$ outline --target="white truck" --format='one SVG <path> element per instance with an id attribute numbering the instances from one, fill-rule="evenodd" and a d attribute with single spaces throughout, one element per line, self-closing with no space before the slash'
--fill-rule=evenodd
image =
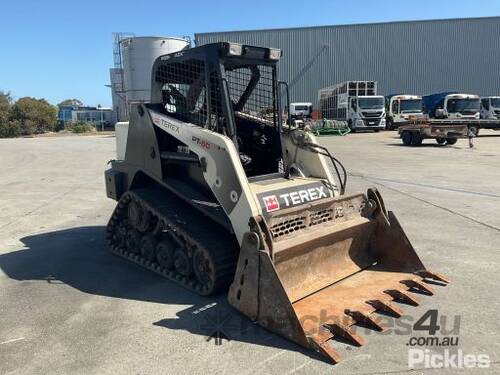
<path id="1" fill-rule="evenodd" d="M 350 129 L 354 132 L 360 130 L 371 130 L 378 131 L 384 129 L 386 125 L 385 104 L 385 98 L 377 94 L 377 81 L 347 81 L 342 83 L 319 90 L 318 97 L 320 104 L 321 115 L 325 119 L 347 121 Z"/>
<path id="2" fill-rule="evenodd" d="M 406 125 L 412 122 L 412 120 L 419 120 L 424 118 L 423 109 L 422 97 L 417 95 L 410 95 L 398 94 L 396 95 L 390 95 L 386 97 L 386 129 L 391 130 L 395 129 L 402 125 Z"/>
<path id="3" fill-rule="evenodd" d="M 309 102 L 296 102 L 294 103 L 290 103 L 290 114 L 292 119 L 295 120 L 295 119 L 310 118 L 312 117 L 313 108 L 313 104 Z"/>
<path id="4" fill-rule="evenodd" d="M 476 120 L 480 118 L 480 99 L 478 95 L 452 92 L 444 92 L 430 95 L 423 96 L 423 100 L 425 111 L 431 119 L 453 119 Z"/>
<path id="5" fill-rule="evenodd" d="M 490 96 L 488 97 L 482 97 L 481 100 L 480 119 L 489 119 L 493 120 L 500 119 L 500 96 Z"/>

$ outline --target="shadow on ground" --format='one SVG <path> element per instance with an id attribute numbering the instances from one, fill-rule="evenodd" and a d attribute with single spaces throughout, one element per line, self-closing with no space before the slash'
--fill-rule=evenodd
<path id="1" fill-rule="evenodd" d="M 321 356 L 312 350 L 304 348 L 266 330 L 239 313 L 228 304 L 225 294 L 222 298 L 218 298 L 218 300 L 203 306 L 194 306 L 178 312 L 176 318 L 168 318 L 152 323 L 157 326 L 175 330 L 184 330 L 194 334 L 204 336 L 206 343 L 212 345 L 223 345 L 231 341 L 242 342 L 271 347 L 298 352 L 310 357 L 324 362 L 328 362 L 326 358 Z"/>
<path id="2" fill-rule="evenodd" d="M 204 299 L 193 294 L 180 293 L 183 289 L 138 266 L 111 254 L 107 249 L 105 242 L 105 226 L 88 226 L 38 234 L 25 237 L 20 240 L 27 248 L 0 255 L 0 267 L 10 278 L 21 281 L 28 280 L 44 280 L 48 283 L 64 283 L 83 292 L 90 294 L 152 302 L 174 304 L 193 304 L 202 303 Z"/>
<path id="3" fill-rule="evenodd" d="M 214 297 L 205 297 L 199 296 L 139 266 L 111 254 L 105 244 L 105 226 L 87 226 L 28 236 L 21 239 L 26 248 L 16 251 L 0 255 L 0 268 L 9 278 L 20 281 L 33 280 L 43 280 L 50 284 L 65 284 L 85 293 L 117 298 L 159 303 L 192 306 L 177 313 L 176 319 L 165 319 L 151 323 L 156 326 L 174 330 L 183 330 L 206 337 L 207 344 L 220 345 L 232 340 L 302 352 L 314 358 L 324 359 L 318 355 L 267 331 L 253 323 L 230 306 L 227 301 L 225 293 Z"/>
<path id="4" fill-rule="evenodd" d="M 430 142 L 433 140 L 428 140 L 428 142 L 425 142 L 425 141 L 421 144 L 417 146 L 407 146 L 402 143 L 403 142 L 395 143 L 386 143 L 386 145 L 391 146 L 399 147 L 403 147 L 408 148 L 406 147 L 417 148 L 424 148 L 428 147 L 433 148 L 441 148 L 445 149 L 454 148 L 461 148 L 461 147 L 453 145 L 441 145 L 436 142 Z"/>

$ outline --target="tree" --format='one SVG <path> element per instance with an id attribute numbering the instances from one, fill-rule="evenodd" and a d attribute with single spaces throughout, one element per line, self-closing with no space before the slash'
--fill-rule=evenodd
<path id="1" fill-rule="evenodd" d="M 65 100 L 64 100 L 58 104 L 57 105 L 59 108 L 65 106 L 83 106 L 83 102 L 78 99 L 67 99 Z"/>
<path id="2" fill-rule="evenodd" d="M 10 109 L 12 105 L 12 99 L 9 92 L 6 92 L 0 91 L 0 124 L 3 124 L 5 120 L 6 121 L 8 120 L 8 116 Z"/>
<path id="3" fill-rule="evenodd" d="M 58 109 L 49 103 L 44 99 L 37 99 L 29 97 L 25 97 L 18 100 L 10 109 L 9 120 L 19 124 L 21 135 L 27 135 L 41 133 L 54 130 L 57 123 L 57 117 Z"/>
<path id="4" fill-rule="evenodd" d="M 17 136 L 19 133 L 16 129 L 16 125 L 11 122 L 9 118 L 10 112 L 12 105 L 12 99 L 10 93 L 6 92 L 0 91 L 0 138 L 11 137 Z"/>

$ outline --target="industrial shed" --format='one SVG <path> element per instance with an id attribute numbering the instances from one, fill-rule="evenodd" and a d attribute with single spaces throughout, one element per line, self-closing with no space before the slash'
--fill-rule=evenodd
<path id="1" fill-rule="evenodd" d="M 292 101 L 310 101 L 318 105 L 317 94 L 319 89 L 345 80 L 377 80 L 380 94 L 406 93 L 425 94 L 442 91 L 457 91 L 475 93 L 482 95 L 500 95 L 500 83 L 500 17 L 455 19 L 329 26 L 206 33 L 195 33 L 195 44 L 200 45 L 221 41 L 226 41 L 281 48 L 284 54 L 280 64 L 281 79 L 289 81 Z"/>

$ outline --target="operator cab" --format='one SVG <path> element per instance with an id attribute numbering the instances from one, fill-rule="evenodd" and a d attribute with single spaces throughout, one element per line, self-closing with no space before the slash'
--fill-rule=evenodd
<path id="1" fill-rule="evenodd" d="M 250 46 L 233 43 L 215 43 L 163 56 L 154 64 L 152 81 L 152 107 L 181 121 L 191 123 L 225 135 L 231 139 L 239 152 L 242 165 L 248 177 L 275 173 L 279 171 L 282 152 L 280 133 L 281 120 L 280 99 L 277 75 L 277 63 L 281 55 L 281 50 Z M 165 141 L 173 152 L 177 150 L 179 141 L 173 138 Z"/>

